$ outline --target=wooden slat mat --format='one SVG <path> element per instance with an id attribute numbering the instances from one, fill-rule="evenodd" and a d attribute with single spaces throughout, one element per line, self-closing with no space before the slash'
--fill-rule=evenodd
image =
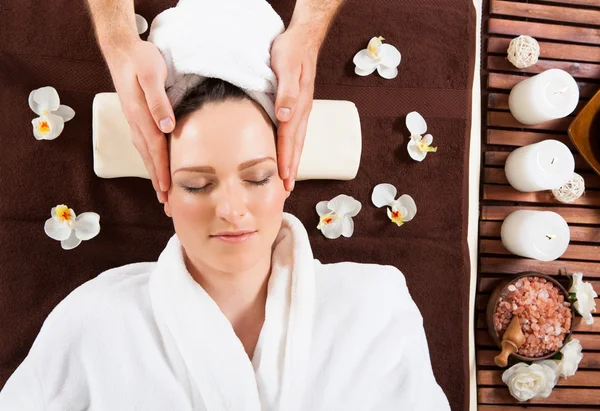
<path id="1" fill-rule="evenodd" d="M 480 200 L 481 206 L 479 229 L 479 258 L 475 334 L 477 356 L 478 411 L 512 411 L 520 409 L 545 411 L 598 409 L 600 402 L 600 313 L 596 313 L 596 323 L 587 326 L 578 316 L 573 325 L 573 336 L 581 341 L 584 351 L 584 357 L 575 376 L 567 379 L 561 378 L 549 398 L 520 403 L 512 397 L 501 379 L 502 370 L 494 365 L 493 358 L 498 351 L 486 330 L 485 308 L 492 290 L 500 280 L 516 273 L 529 270 L 555 275 L 561 267 L 571 272 L 581 271 L 600 295 L 600 177 L 591 170 L 569 141 L 566 131 L 572 119 L 600 87 L 600 0 L 579 0 L 511 1 L 489 0 L 484 3 L 483 17 L 482 106 L 482 137 L 483 149 Z M 549 192 L 520 193 L 508 185 L 503 168 L 508 154 L 517 147 L 549 139 L 556 139 L 567 144 L 574 151 L 577 172 L 585 178 L 587 193 L 571 205 L 565 205 L 555 200 Z M 548 122 L 537 126 L 523 126 L 514 119 L 508 109 L 508 95 L 512 87 L 523 79 L 551 68 L 560 68 L 572 74 L 579 84 L 581 100 L 576 112 L 567 118 Z M 567 251 L 559 260 L 547 263 L 513 256 L 505 249 L 500 240 L 500 229 L 503 219 L 515 209 L 552 210 L 562 215 L 570 225 L 571 243 Z M 538 64 L 526 69 L 516 69 L 505 57 L 510 39 L 522 34 L 532 35 L 540 42 L 541 54 Z"/>

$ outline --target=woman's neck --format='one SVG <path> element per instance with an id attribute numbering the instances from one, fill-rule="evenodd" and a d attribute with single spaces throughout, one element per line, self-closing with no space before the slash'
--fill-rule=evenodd
<path id="1" fill-rule="evenodd" d="M 244 345 L 249 356 L 251 357 L 264 321 L 266 301 L 271 268 L 271 259 L 269 255 L 259 260 L 257 264 L 247 270 L 239 272 L 225 272 L 213 269 L 195 261 L 184 252 L 184 260 L 191 275 L 215 302 L 230 322 L 234 330 Z"/>

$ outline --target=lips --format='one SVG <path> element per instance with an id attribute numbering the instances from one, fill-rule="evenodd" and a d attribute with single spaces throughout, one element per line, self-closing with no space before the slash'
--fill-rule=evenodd
<path id="1" fill-rule="evenodd" d="M 247 230 L 241 230 L 239 231 L 234 231 L 220 232 L 212 235 L 209 237 L 228 243 L 241 243 L 246 241 L 253 237 L 257 231 Z"/>
<path id="2" fill-rule="evenodd" d="M 229 231 L 219 232 L 212 235 L 210 236 L 238 236 L 255 232 L 255 230 L 241 230 L 237 231 Z"/>

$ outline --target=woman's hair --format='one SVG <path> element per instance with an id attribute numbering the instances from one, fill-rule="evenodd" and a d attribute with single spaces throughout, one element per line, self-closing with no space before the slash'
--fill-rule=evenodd
<path id="1" fill-rule="evenodd" d="M 187 91 L 183 98 L 174 109 L 175 120 L 177 121 L 197 110 L 201 109 L 205 104 L 223 102 L 228 100 L 237 101 L 246 99 L 250 101 L 254 101 L 251 97 L 240 88 L 224 80 L 217 78 L 207 78 L 196 86 Z M 277 127 L 272 123 L 274 135 L 277 136 Z"/>
<path id="2" fill-rule="evenodd" d="M 224 80 L 216 78 L 207 78 L 192 89 L 188 90 L 180 102 L 174 109 L 175 120 L 177 121 L 197 110 L 203 107 L 205 104 L 230 100 L 241 100 L 245 99 L 252 100 L 242 89 Z"/>

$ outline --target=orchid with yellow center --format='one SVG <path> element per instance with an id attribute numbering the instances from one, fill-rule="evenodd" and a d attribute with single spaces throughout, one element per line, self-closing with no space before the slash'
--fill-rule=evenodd
<path id="1" fill-rule="evenodd" d="M 86 212 L 77 216 L 73 210 L 62 203 L 51 209 L 51 218 L 46 221 L 44 227 L 44 231 L 50 238 L 60 241 L 63 249 L 68 250 L 75 248 L 84 240 L 88 240 L 94 237 L 100 232 L 99 215 L 93 212 Z"/>
<path id="2" fill-rule="evenodd" d="M 350 196 L 344 194 L 340 194 L 331 200 L 319 202 L 316 206 L 316 211 L 320 218 L 317 228 L 321 231 L 326 238 L 333 239 L 340 237 L 340 236 L 349 237 L 353 234 L 354 228 L 354 224 L 352 218 L 358 214 L 362 207 L 361 203 Z"/>
<path id="3" fill-rule="evenodd" d="M 65 105 L 60 105 L 60 100 L 57 91 L 52 87 L 47 86 L 32 91 L 29 96 L 29 105 L 32 110 L 40 116 L 32 121 L 34 137 L 38 140 L 52 140 L 58 137 L 63 130 L 65 122 L 70 120 L 74 117 L 75 113 L 73 109 Z"/>
<path id="4" fill-rule="evenodd" d="M 436 152 L 438 147 L 431 147 L 433 139 L 432 135 L 429 134 L 422 136 L 427 130 L 427 125 L 423 117 L 418 112 L 411 112 L 406 117 L 406 125 L 411 135 L 411 137 L 408 143 L 407 148 L 409 154 L 411 158 L 417 161 L 423 161 L 425 158 L 428 152 Z"/>
<path id="5" fill-rule="evenodd" d="M 369 42 L 367 48 L 360 51 L 354 56 L 353 61 L 355 65 L 355 74 L 362 76 L 366 76 L 371 74 L 376 70 L 381 77 L 388 79 L 392 79 L 396 77 L 398 73 L 398 66 L 401 60 L 401 54 L 395 47 L 389 44 L 383 44 L 382 41 L 385 38 L 381 37 L 373 37 Z"/>
<path id="6" fill-rule="evenodd" d="M 143 34 L 148 28 L 148 24 L 145 18 L 139 14 L 135 14 L 135 18 L 136 26 L 138 34 Z"/>
<path id="7" fill-rule="evenodd" d="M 417 210 L 416 204 L 411 196 L 405 194 L 396 199 L 397 189 L 392 185 L 387 183 L 377 184 L 373 190 L 372 197 L 372 201 L 375 206 L 379 208 L 383 207 L 387 207 L 387 214 L 391 221 L 398 226 L 400 226 L 407 222 L 412 220 L 416 214 Z"/>

